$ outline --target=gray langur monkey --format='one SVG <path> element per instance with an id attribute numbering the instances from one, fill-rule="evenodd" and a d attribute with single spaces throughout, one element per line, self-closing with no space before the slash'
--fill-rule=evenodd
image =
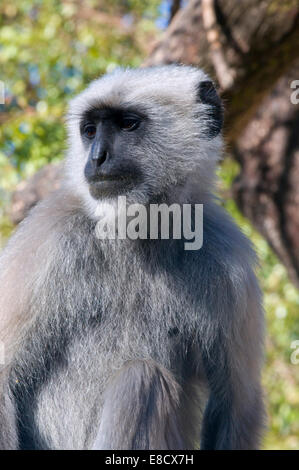
<path id="1" fill-rule="evenodd" d="M 62 188 L 34 208 L 9 241 L 0 259 L 0 340 L 5 354 L 0 377 L 0 447 L 5 449 L 258 449 L 264 422 L 264 410 L 260 378 L 263 349 L 263 314 L 260 290 L 254 273 L 256 258 L 250 243 L 213 197 L 215 168 L 221 152 L 222 106 L 212 82 L 204 72 L 193 67 L 173 65 L 140 69 L 120 69 L 97 80 L 71 102 L 68 117 L 69 145 Z M 132 239 L 100 240 L 95 235 L 96 209 L 104 201 L 115 201 L 119 195 L 125 195 L 128 203 L 142 203 L 147 209 L 151 203 L 203 204 L 203 247 L 198 250 L 184 250 L 184 239 Z"/>

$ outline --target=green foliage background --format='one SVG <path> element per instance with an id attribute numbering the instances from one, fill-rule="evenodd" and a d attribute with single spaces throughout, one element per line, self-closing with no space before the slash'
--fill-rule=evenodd
<path id="1" fill-rule="evenodd" d="M 162 11 L 159 0 L 148 0 L 141 2 L 137 0 L 87 0 L 83 2 L 79 0 L 20 0 L 14 3 L 0 3 L 0 80 L 5 83 L 6 103 L 0 107 L 0 247 L 13 229 L 6 214 L 11 192 L 20 180 L 32 174 L 46 163 L 61 160 L 65 149 L 65 133 L 63 118 L 69 99 L 94 78 L 118 65 L 137 66 L 142 62 L 148 51 L 148 45 L 161 33 L 156 26 L 156 19 L 161 17 Z M 256 246 L 261 262 L 259 274 L 264 293 L 268 328 L 265 365 L 263 377 L 269 416 L 269 428 L 264 443 L 264 449 L 299 449 L 299 365 L 292 365 L 290 359 L 292 341 L 299 339 L 299 293 L 289 281 L 284 268 L 274 256 L 266 242 L 239 213 L 232 199 L 228 198 L 224 204 Z M 238 172 L 237 164 L 227 157 L 219 170 L 220 181 L 219 194 L 228 192 L 234 177 Z"/>

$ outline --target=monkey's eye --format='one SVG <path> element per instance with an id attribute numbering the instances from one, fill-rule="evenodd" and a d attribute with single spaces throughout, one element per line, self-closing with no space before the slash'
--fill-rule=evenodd
<path id="1" fill-rule="evenodd" d="M 140 124 L 140 119 L 136 117 L 123 117 L 120 121 L 119 125 L 122 130 L 128 131 L 132 131 L 138 128 Z"/>
<path id="2" fill-rule="evenodd" d="M 95 125 L 91 124 L 86 124 L 83 129 L 83 135 L 89 139 L 93 139 L 94 138 L 96 134 L 96 130 L 97 130 Z"/>

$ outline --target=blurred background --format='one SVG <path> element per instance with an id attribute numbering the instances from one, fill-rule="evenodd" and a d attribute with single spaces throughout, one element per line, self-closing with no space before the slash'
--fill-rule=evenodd
<path id="1" fill-rule="evenodd" d="M 80 91 L 93 79 L 117 66 L 135 66 L 177 62 L 198 65 L 210 73 L 217 84 L 225 104 L 225 150 L 219 170 L 219 192 L 225 206 L 254 244 L 260 258 L 259 278 L 263 289 L 267 323 L 266 355 L 263 377 L 270 424 L 262 447 L 266 449 L 299 449 L 299 131 L 299 0 L 166 0 L 20 0 L 0 3 L 0 116 L 0 250 L 14 228 L 33 205 L 60 184 L 61 162 L 66 146 L 65 139 L 64 116 L 69 99 Z"/>

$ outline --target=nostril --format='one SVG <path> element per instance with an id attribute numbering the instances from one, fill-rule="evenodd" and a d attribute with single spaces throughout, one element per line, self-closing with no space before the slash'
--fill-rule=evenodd
<path id="1" fill-rule="evenodd" d="M 109 153 L 105 150 L 101 152 L 95 160 L 96 167 L 98 167 L 102 165 L 105 161 L 107 158 L 108 154 Z"/>

